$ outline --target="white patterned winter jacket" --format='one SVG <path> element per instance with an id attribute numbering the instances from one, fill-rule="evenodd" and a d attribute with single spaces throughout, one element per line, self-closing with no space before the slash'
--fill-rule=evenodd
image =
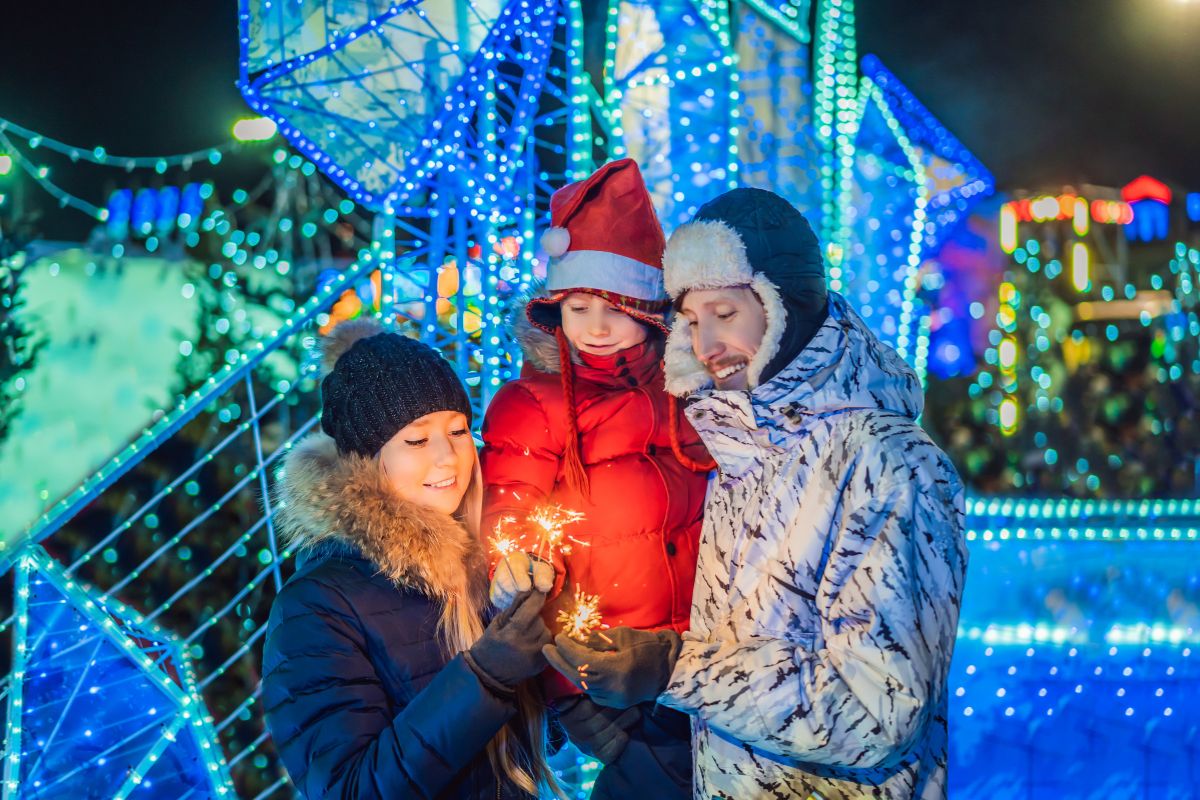
<path id="1" fill-rule="evenodd" d="M 700 389 L 687 412 L 720 469 L 709 485 L 689 634 L 661 702 L 694 716 L 695 798 L 824 798 L 944 798 L 946 794 L 947 674 L 955 638 L 966 565 L 962 485 L 951 463 L 915 422 L 924 406 L 919 381 L 911 369 L 873 335 L 839 295 L 830 294 L 830 316 L 809 345 L 772 380 L 750 392 Z"/>

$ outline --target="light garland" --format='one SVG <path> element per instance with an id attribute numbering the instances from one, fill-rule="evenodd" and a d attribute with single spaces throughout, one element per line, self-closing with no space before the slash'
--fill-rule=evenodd
<path id="1" fill-rule="evenodd" d="M 825 150 L 821 170 L 823 202 L 820 229 L 821 241 L 825 243 L 829 265 L 829 285 L 835 291 L 841 290 L 841 272 L 848 234 L 847 217 L 853 187 L 851 173 L 854 152 L 851 135 L 856 124 L 857 49 L 853 0 L 818 0 L 816 34 L 815 106 L 817 111 L 816 130 Z"/>
<path id="2" fill-rule="evenodd" d="M 865 55 L 862 61 L 862 74 L 870 79 L 882 103 L 886 105 L 913 151 L 919 151 L 924 168 L 928 197 L 926 213 L 933 226 L 924 239 L 924 252 L 934 252 L 943 242 L 945 236 L 975 203 L 994 192 L 995 180 L 990 172 L 920 101 L 875 55 Z M 935 164 L 935 157 L 945 163 Z"/>
<path id="3" fill-rule="evenodd" d="M 110 155 L 102 145 L 91 148 L 69 145 L 0 117 L 0 133 L 10 133 L 25 140 L 30 150 L 43 148 L 66 156 L 73 162 L 82 161 L 102 166 L 122 168 L 128 171 L 141 168 L 150 168 L 161 174 L 170 168 L 190 169 L 194 164 L 205 161 L 212 164 L 219 163 L 223 155 L 238 148 L 238 142 L 231 142 L 182 154 L 158 156 L 134 156 Z"/>
<path id="4" fill-rule="evenodd" d="M 609 3 L 606 27 L 605 83 L 604 100 L 613 123 L 613 157 L 627 155 L 638 161 L 661 220 L 667 230 L 688 221 L 699 205 L 738 184 L 737 58 L 731 44 L 729 12 L 722 7 L 699 6 L 680 0 L 662 3 L 624 1 Z"/>

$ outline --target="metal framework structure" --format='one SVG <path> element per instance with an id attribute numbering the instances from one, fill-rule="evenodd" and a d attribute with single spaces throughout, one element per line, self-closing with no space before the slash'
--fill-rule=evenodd
<path id="1" fill-rule="evenodd" d="M 103 729 L 111 748 L 141 749 L 139 766 L 113 786 L 114 797 L 156 774 L 153 765 L 187 726 L 189 755 L 206 761 L 187 797 L 234 792 L 250 797 L 281 796 L 288 788 L 262 727 L 257 668 L 271 598 L 286 577 L 291 555 L 274 536 L 272 491 L 281 457 L 318 423 L 301 398 L 316 389 L 312 364 L 302 361 L 283 376 L 276 356 L 301 352 L 347 291 L 374 286 L 379 314 L 445 352 L 469 386 L 479 419 L 495 389 L 517 374 L 520 353 L 504 331 L 508 304 L 544 270 L 534 239 L 553 189 L 624 153 L 640 159 L 668 230 L 686 220 L 699 204 L 739 183 L 772 187 L 812 213 L 829 246 L 832 284 L 865 308 L 880 307 L 868 320 L 920 369 L 924 318 L 915 295 L 916 273 L 940 222 L 925 211 L 943 195 L 930 189 L 927 143 L 937 123 L 907 106 L 903 87 L 875 61 L 858 77 L 853 0 L 716 2 L 612 0 L 605 18 L 603 68 L 598 79 L 584 70 L 584 8 L 578 0 L 466 0 L 324 3 L 241 0 L 242 90 L 250 106 L 275 120 L 292 146 L 374 216 L 372 243 L 249 352 L 240 353 L 41 517 L 3 552 L 4 565 L 18 575 L 14 613 L 3 625 L 19 654 L 4 683 L 8 707 L 5 796 L 49 797 L 36 782 L 46 758 L 77 759 L 80 782 L 112 773 L 107 750 L 86 745 L 99 731 L 72 722 L 60 735 L 33 740 L 30 731 L 53 730 L 77 713 L 32 670 L 57 628 L 32 586 L 56 586 L 67 609 L 104 628 L 105 646 L 123 654 L 122 675 L 167 694 L 179 722 L 151 743 L 135 722 L 150 712 L 143 702 L 127 703 L 123 722 Z M 127 510 L 66 567 L 54 560 L 56 535 L 104 492 L 127 492 L 146 454 L 201 425 L 207 443 L 192 463 L 126 503 Z M 217 501 L 191 518 L 166 521 L 161 509 L 177 492 L 191 493 L 220 476 L 229 484 Z M 990 180 L 963 149 L 957 156 L 964 179 L 944 206 L 955 208 L 990 189 Z M 172 587 L 171 597 L 139 618 L 113 603 L 143 582 Z M 92 680 L 86 659 L 58 662 L 58 679 L 78 695 Z M 221 545 L 212 563 L 194 564 L 187 544 L 201 537 Z M 212 475 L 214 459 L 237 453 L 233 477 Z M 144 632 L 157 623 L 176 632 L 180 641 Z M 189 660 L 196 661 L 197 679 L 184 678 Z M 200 618 L 179 613 L 201 607 Z"/>

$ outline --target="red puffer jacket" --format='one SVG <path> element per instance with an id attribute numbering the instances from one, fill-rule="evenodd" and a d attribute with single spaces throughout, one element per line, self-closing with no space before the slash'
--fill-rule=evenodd
<path id="1" fill-rule="evenodd" d="M 682 632 L 688 628 L 697 552 L 708 472 L 695 472 L 682 464 L 673 453 L 669 431 L 669 396 L 664 390 L 659 341 L 651 341 L 610 356 L 599 357 L 577 353 L 578 362 L 573 362 L 576 412 L 582 462 L 590 483 L 590 499 L 571 489 L 566 482 L 563 456 L 568 429 L 567 402 L 562 388 L 555 338 L 527 324 L 520 314 L 517 333 L 527 361 L 521 378 L 502 387 L 489 405 L 483 426 L 482 470 L 485 484 L 483 531 L 489 536 L 500 517 L 510 514 L 522 522 L 530 508 L 549 501 L 584 514 L 585 520 L 566 527 L 566 533 L 583 544 L 571 543 L 571 552 L 555 560 L 565 570 L 543 612 L 549 628 L 558 633 L 557 611 L 573 607 L 576 588 L 599 597 L 599 612 L 606 627 L 627 626 L 644 629 L 669 628 Z M 678 408 L 680 444 L 685 455 L 698 462 L 710 461 L 696 433 Z M 552 698 L 574 690 L 564 680 L 546 687 Z"/>

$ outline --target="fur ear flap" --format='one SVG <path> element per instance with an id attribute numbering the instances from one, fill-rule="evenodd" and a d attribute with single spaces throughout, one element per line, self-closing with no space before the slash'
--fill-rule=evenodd
<path id="1" fill-rule="evenodd" d="M 691 341 L 691 334 L 687 318 L 678 313 L 672 322 L 672 328 L 667 338 L 664 356 L 664 371 L 665 389 L 670 394 L 681 398 L 712 384 L 712 380 L 707 371 L 694 354 Z"/>
<path id="2" fill-rule="evenodd" d="M 752 390 L 760 384 L 763 371 L 777 353 L 787 324 L 786 309 L 778 289 L 763 273 L 756 273 L 749 286 L 759 298 L 763 306 L 766 319 L 766 325 L 763 337 L 758 349 L 747 367 L 747 385 Z"/>
<path id="3" fill-rule="evenodd" d="M 368 316 L 339 323 L 331 332 L 320 340 L 319 345 L 321 361 L 322 376 L 328 375 L 334 368 L 338 359 L 358 341 L 384 332 L 382 325 L 376 320 Z"/>

